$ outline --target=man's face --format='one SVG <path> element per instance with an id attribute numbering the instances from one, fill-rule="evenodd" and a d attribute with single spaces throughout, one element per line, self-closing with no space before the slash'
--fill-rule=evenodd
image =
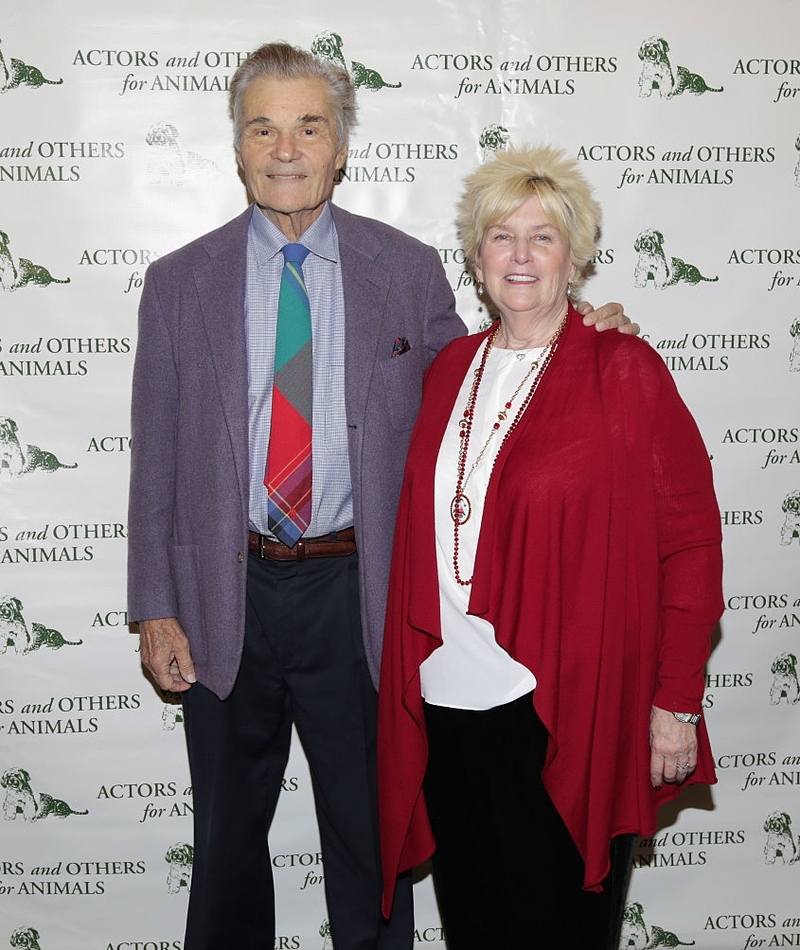
<path id="1" fill-rule="evenodd" d="M 250 193 L 264 213 L 292 240 L 296 240 L 318 216 L 332 192 L 335 174 L 344 164 L 347 152 L 346 143 L 338 144 L 334 109 L 327 84 L 321 78 L 311 76 L 287 80 L 264 77 L 253 80 L 246 89 L 243 99 L 241 119 L 242 137 L 237 157 Z"/>

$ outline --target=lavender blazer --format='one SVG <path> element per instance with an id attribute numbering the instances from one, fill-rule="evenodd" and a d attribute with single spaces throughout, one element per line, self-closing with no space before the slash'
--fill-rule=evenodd
<path id="1" fill-rule="evenodd" d="M 177 616 L 189 638 L 198 679 L 223 699 L 230 693 L 240 664 L 244 634 L 248 515 L 248 407 L 246 342 L 244 321 L 246 245 L 252 207 L 231 222 L 151 264 L 147 271 L 139 312 L 139 336 L 133 375 L 128 577 L 129 617 L 131 621 Z M 392 539 L 408 441 L 420 406 L 423 373 L 440 347 L 464 332 L 437 252 L 396 229 L 332 206 L 339 239 L 345 303 L 345 396 L 356 535 L 360 556 L 360 591 L 365 650 L 373 680 L 378 681 Z M 399 356 L 391 356 L 396 338 L 407 338 L 411 349 Z"/>

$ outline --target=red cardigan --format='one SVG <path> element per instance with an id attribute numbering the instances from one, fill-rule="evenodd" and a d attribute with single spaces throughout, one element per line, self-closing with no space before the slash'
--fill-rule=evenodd
<path id="1" fill-rule="evenodd" d="M 550 736 L 543 780 L 586 864 L 584 888 L 596 890 L 609 870 L 609 839 L 622 833 L 655 834 L 657 808 L 680 791 L 675 784 L 654 791 L 649 782 L 649 721 L 652 704 L 668 710 L 700 712 L 711 631 L 722 613 L 720 520 L 708 456 L 696 426 L 660 356 L 639 338 L 585 327 L 572 309 L 558 348 L 530 406 L 498 457 L 488 489 L 471 590 L 470 611 L 490 621 L 503 648 L 537 675 L 534 705 Z M 441 642 L 433 510 L 434 469 L 442 437 L 467 368 L 486 333 L 455 340 L 438 355 L 426 377 L 422 408 L 411 441 L 396 530 L 380 686 L 378 762 L 385 915 L 389 914 L 396 875 L 428 859 L 435 847 L 421 791 L 427 753 L 418 667 Z M 700 723 L 698 767 L 686 784 L 716 782 L 707 734 Z"/>

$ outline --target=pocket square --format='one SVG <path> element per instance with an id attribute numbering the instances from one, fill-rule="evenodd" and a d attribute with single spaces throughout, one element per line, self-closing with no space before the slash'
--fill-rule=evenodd
<path id="1" fill-rule="evenodd" d="M 406 337 L 398 337 L 395 341 L 392 350 L 391 356 L 394 357 L 399 356 L 409 351 L 411 347 Z"/>

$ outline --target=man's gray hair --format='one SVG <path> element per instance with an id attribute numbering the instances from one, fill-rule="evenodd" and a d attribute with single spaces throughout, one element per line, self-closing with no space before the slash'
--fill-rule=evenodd
<path id="1" fill-rule="evenodd" d="M 286 80 L 314 77 L 320 78 L 328 84 L 335 115 L 338 148 L 342 148 L 349 139 L 350 133 L 357 123 L 357 111 L 355 89 L 349 75 L 345 69 L 327 60 L 317 58 L 307 51 L 284 42 L 275 42 L 263 45 L 250 54 L 234 73 L 229 86 L 229 114 L 234 124 L 234 144 L 237 151 L 240 147 L 243 133 L 242 122 L 242 105 L 246 89 L 253 80 L 265 77 Z"/>

